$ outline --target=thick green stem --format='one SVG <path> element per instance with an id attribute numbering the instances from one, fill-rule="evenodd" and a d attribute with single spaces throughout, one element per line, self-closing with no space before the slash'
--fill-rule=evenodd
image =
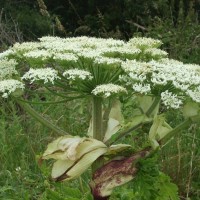
<path id="1" fill-rule="evenodd" d="M 45 119 L 42 115 L 37 112 L 30 106 L 28 104 L 21 101 L 16 100 L 19 105 L 28 113 L 34 118 L 42 124 L 51 129 L 60 135 L 68 135 L 68 133 L 62 130 L 61 129 L 50 122 L 48 121 L 50 120 Z"/>
<path id="2" fill-rule="evenodd" d="M 103 130 L 102 107 L 102 98 L 97 97 L 93 97 L 92 102 L 92 122 L 93 138 L 98 140 L 103 141 L 104 135 Z M 93 173 L 100 167 L 102 166 L 104 162 L 103 158 L 99 157 L 92 165 L 92 169 Z"/>
<path id="3" fill-rule="evenodd" d="M 146 114 L 149 118 L 151 115 L 159 104 L 160 102 L 160 97 L 155 97 L 155 98 L 152 104 L 148 110 L 147 110 Z"/>
<path id="4" fill-rule="evenodd" d="M 92 121 L 93 125 L 92 123 L 93 131 L 93 138 L 97 139 L 98 140 L 103 141 L 104 135 L 103 130 L 103 126 L 102 122 L 103 124 L 102 115 L 102 98 L 97 97 L 93 97 L 92 102 Z"/>

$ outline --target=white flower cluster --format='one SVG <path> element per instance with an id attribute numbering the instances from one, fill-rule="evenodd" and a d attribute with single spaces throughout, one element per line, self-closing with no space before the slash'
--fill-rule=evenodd
<path id="1" fill-rule="evenodd" d="M 12 79 L 12 76 L 18 74 L 15 68 L 15 67 L 17 64 L 17 63 L 14 59 L 10 59 L 10 60 L 3 56 L 1 57 L 4 57 L 0 59 L 0 93 L 2 93 L 2 97 L 5 98 L 7 98 L 9 94 L 10 94 L 16 90 L 17 89 L 24 89 L 24 84 L 18 80 L 16 80 Z M 6 53 L 7 55 L 7 52 Z"/>
<path id="2" fill-rule="evenodd" d="M 57 60 L 66 61 L 64 60 L 69 61 L 77 62 L 78 60 L 78 58 L 75 54 L 71 53 L 54 53 L 53 55 L 53 59 Z"/>
<path id="3" fill-rule="evenodd" d="M 23 43 L 15 43 L 11 50 L 17 53 L 17 52 L 21 52 L 21 53 L 33 50 L 38 49 L 39 46 L 40 48 L 40 44 L 37 42 L 25 42 Z"/>
<path id="4" fill-rule="evenodd" d="M 31 68 L 28 72 L 26 72 L 22 78 L 22 79 L 29 80 L 30 80 L 31 84 L 32 83 L 35 81 L 42 80 L 45 82 L 43 83 L 51 82 L 53 85 L 55 79 L 59 79 L 60 77 L 58 76 L 58 72 L 55 70 L 51 68 L 34 69 Z"/>
<path id="5" fill-rule="evenodd" d="M 76 69 L 69 69 L 71 70 L 67 70 L 63 73 L 64 74 L 62 75 L 67 77 L 67 79 L 72 80 L 79 79 L 83 80 L 87 79 L 91 80 L 93 78 L 90 72 L 84 70 Z"/>
<path id="6" fill-rule="evenodd" d="M 59 72 L 48 67 L 54 65 L 57 70 L 61 70 L 60 74 L 64 71 L 63 76 L 70 80 L 74 80 L 77 78 L 82 80 L 91 79 L 93 74 L 97 72 L 101 73 L 102 71 L 106 74 L 113 73 L 112 71 L 121 67 L 123 72 L 119 75 L 120 81 L 128 88 L 134 92 L 147 95 L 151 94 L 161 96 L 164 104 L 175 108 L 181 105 L 180 101 L 184 101 L 184 98 L 189 98 L 196 102 L 200 102 L 200 65 L 184 64 L 181 62 L 166 58 L 168 52 L 158 49 L 162 44 L 162 41 L 150 38 L 138 37 L 132 38 L 127 42 L 120 40 L 89 37 L 84 36 L 67 38 L 53 37 L 41 37 L 39 42 L 33 42 L 17 43 L 7 51 L 0 54 L 0 80 L 9 79 L 16 74 L 15 63 L 7 67 L 1 64 L 3 61 L 12 56 L 20 56 L 21 59 L 26 58 L 35 60 L 40 65 L 38 61 L 42 60 L 42 69 L 39 65 L 37 69 L 31 69 L 21 78 L 32 81 L 41 80 L 45 83 L 49 82 L 54 83 L 54 79 L 59 79 Z M 116 93 L 121 92 L 126 90 L 121 86 L 111 84 L 105 84 L 104 79 L 91 93 L 97 95 L 109 96 Z M 170 99 L 173 99 L 176 103 L 172 104 Z M 103 70 L 98 70 L 100 66 Z M 169 101 L 165 100 L 168 96 Z M 29 65 L 35 62 L 30 62 Z"/>
<path id="7" fill-rule="evenodd" d="M 11 50 L 17 54 L 19 54 L 29 58 L 35 58 L 39 59 L 44 60 L 51 57 L 53 59 L 57 61 L 61 60 L 68 61 L 73 61 L 77 62 L 78 58 L 83 59 L 81 58 L 89 59 L 97 63 L 102 64 L 106 64 L 110 65 L 111 63 L 116 62 L 112 59 L 118 59 L 122 61 L 126 59 L 133 59 L 138 56 L 141 52 L 145 54 L 144 47 L 145 45 L 145 49 L 148 49 L 147 54 L 151 53 L 151 56 L 165 56 L 167 52 L 165 52 L 155 48 L 162 44 L 159 40 L 155 40 L 150 38 L 132 38 L 129 42 L 125 42 L 121 40 L 116 40 L 111 38 L 107 39 L 91 37 L 82 36 L 80 37 L 63 38 L 55 37 L 44 37 L 40 38 L 40 42 L 27 42 L 20 44 L 19 43 L 15 44 Z M 141 47 L 143 50 L 141 51 Z"/>
<path id="8" fill-rule="evenodd" d="M 182 104 L 182 100 L 180 98 L 179 99 L 177 95 L 172 93 L 173 92 L 169 92 L 167 89 L 166 91 L 161 93 L 161 99 L 164 104 L 167 108 L 171 108 L 169 107 L 176 109 L 178 109 Z"/>
<path id="9" fill-rule="evenodd" d="M 36 59 L 40 58 L 41 60 L 45 60 L 51 57 L 52 57 L 52 55 L 49 51 L 41 49 L 41 50 L 36 49 L 31 51 L 30 51 L 26 53 L 24 53 L 24 56 L 28 58 L 36 58 Z"/>
<path id="10" fill-rule="evenodd" d="M 101 56 L 100 58 L 100 56 L 95 58 L 94 59 L 94 63 L 99 64 L 105 64 L 110 65 L 121 64 L 122 62 L 123 61 L 118 58 L 110 58 Z"/>
<path id="11" fill-rule="evenodd" d="M 3 93 L 2 97 L 5 98 L 9 97 L 7 96 L 9 95 L 17 89 L 22 89 L 23 91 L 24 87 L 24 84 L 21 82 L 17 80 L 12 79 L 8 79 L 6 80 L 0 81 L 0 93 Z"/>
<path id="12" fill-rule="evenodd" d="M 160 46 L 161 44 L 162 46 L 162 42 L 159 40 L 151 38 L 141 37 L 137 37 L 130 39 L 128 43 L 131 45 L 135 46 L 139 48 L 147 47 L 152 48 L 156 48 Z"/>
<path id="13" fill-rule="evenodd" d="M 198 103 L 200 103 L 200 86 L 199 86 L 193 90 L 190 90 L 190 89 L 185 92 L 190 96 L 192 100 Z"/>
<path id="14" fill-rule="evenodd" d="M 134 46 L 131 47 L 130 45 L 126 44 L 122 45 L 124 46 L 115 47 L 105 48 L 103 51 L 105 55 L 114 54 L 119 54 L 119 53 L 123 55 L 125 54 L 132 55 L 141 53 L 141 50 L 138 48 L 137 48 Z"/>
<path id="15" fill-rule="evenodd" d="M 135 83 L 135 85 L 134 83 L 132 87 L 134 91 L 142 94 L 147 94 L 151 92 L 151 89 L 150 84 Z"/>
<path id="16" fill-rule="evenodd" d="M 102 96 L 106 98 L 114 94 L 125 93 L 127 93 L 127 91 L 124 87 L 114 84 L 108 83 L 110 84 L 103 84 L 98 86 L 94 89 L 92 90 L 92 94 L 96 95 L 97 96 Z"/>
<path id="17" fill-rule="evenodd" d="M 152 88 L 155 92 L 155 88 L 157 88 L 156 92 L 157 91 L 161 91 L 169 89 L 169 91 L 160 94 L 158 93 L 153 95 L 161 95 L 163 102 L 166 106 L 174 108 L 178 108 L 182 103 L 182 97 L 187 98 L 188 95 L 193 101 L 200 102 L 200 66 L 196 65 L 185 65 L 181 62 L 176 61 L 168 59 L 162 59 L 161 61 L 139 62 L 134 60 L 130 61 L 130 60 L 122 63 L 122 68 L 126 73 L 126 75 L 121 75 L 120 79 L 123 83 L 124 81 L 127 86 L 131 86 L 134 91 L 143 94 L 152 94 Z M 173 87 L 173 93 L 169 88 Z M 168 84 L 168 88 L 166 88 Z M 181 98 L 177 97 L 180 96 Z"/>
<path id="18" fill-rule="evenodd" d="M 160 49 L 154 48 L 147 48 L 145 51 L 145 53 L 149 54 L 153 56 L 165 57 L 169 54 L 167 52 Z"/>
<path id="19" fill-rule="evenodd" d="M 2 80 L 6 78 L 11 78 L 13 74 L 17 74 L 17 72 L 15 68 L 15 67 L 17 64 L 17 62 L 13 59 L 8 60 L 7 58 L 2 58 L 4 59 L 0 59 L 0 80 Z"/>
<path id="20" fill-rule="evenodd" d="M 0 54 L 0 59 L 2 59 L 6 58 L 14 53 L 14 51 L 10 49 L 9 49 L 1 53 Z"/>

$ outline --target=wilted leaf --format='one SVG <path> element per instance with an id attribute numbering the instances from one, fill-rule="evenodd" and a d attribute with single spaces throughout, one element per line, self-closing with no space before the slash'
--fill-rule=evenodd
<path id="1" fill-rule="evenodd" d="M 107 146 L 102 142 L 98 140 L 91 138 L 85 138 L 84 142 L 77 148 L 77 158 L 79 158 L 85 154 L 93 150 L 100 148 L 107 148 Z"/>
<path id="2" fill-rule="evenodd" d="M 91 189 L 94 197 L 96 198 L 94 199 L 108 199 L 108 198 L 111 194 L 113 189 L 118 186 L 122 185 L 128 182 L 134 178 L 138 170 L 134 164 L 138 161 L 137 160 L 149 154 L 149 152 L 147 151 L 142 151 L 137 153 L 130 157 L 119 160 L 115 160 L 111 161 L 105 165 L 98 169 L 96 171 L 93 175 L 93 178 L 90 184 Z"/>
<path id="3" fill-rule="evenodd" d="M 45 159 L 53 158 L 54 159 L 63 159 L 61 160 L 69 159 L 73 160 L 77 159 L 75 157 L 76 153 L 76 149 L 80 143 L 81 144 L 84 140 L 85 138 L 76 137 L 70 136 L 62 136 L 57 139 L 49 144 L 46 151 L 44 153 L 42 158 Z"/>
<path id="4" fill-rule="evenodd" d="M 57 160 L 53 165 L 52 171 L 51 175 L 53 179 L 57 179 L 55 178 L 62 176 L 75 162 L 70 160 Z"/>
<path id="5" fill-rule="evenodd" d="M 107 146 L 102 142 L 95 139 L 90 138 L 70 137 L 66 136 L 68 137 L 61 137 L 56 140 L 48 145 L 48 147 L 43 156 L 43 159 L 47 159 L 52 158 L 58 160 L 54 163 L 52 171 L 52 178 L 53 178 L 58 181 L 67 180 L 69 180 L 75 178 L 84 172 L 96 159 L 102 155 L 107 152 Z"/>
<path id="6" fill-rule="evenodd" d="M 108 148 L 99 148 L 97 149 L 92 151 L 84 155 L 66 174 L 68 178 L 65 180 L 69 180 L 77 177 L 82 174 L 85 170 L 87 170 L 96 159 L 105 153 L 106 153 L 107 149 Z"/>

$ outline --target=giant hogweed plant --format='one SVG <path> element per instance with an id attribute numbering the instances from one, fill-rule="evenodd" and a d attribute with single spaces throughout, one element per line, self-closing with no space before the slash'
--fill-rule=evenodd
<path id="1" fill-rule="evenodd" d="M 200 66 L 187 64 L 167 58 L 167 53 L 159 48 L 163 42 L 149 38 L 132 38 L 127 42 L 119 40 L 85 37 L 66 38 L 52 37 L 43 37 L 37 42 L 18 43 L 6 51 L 0 54 L 0 91 L 2 98 L 14 100 L 32 116 L 37 120 L 57 133 L 63 135 L 50 143 L 41 159 L 54 159 L 52 170 L 52 178 L 57 181 L 66 181 L 77 178 L 90 167 L 92 173 L 89 185 L 94 199 L 109 199 L 113 189 L 130 181 L 134 182 L 141 173 L 146 165 L 148 169 L 148 162 L 140 162 L 149 159 L 153 156 L 176 134 L 199 118 L 200 88 Z M 88 123 L 88 131 L 84 137 L 73 136 L 52 123 L 31 107 L 30 104 L 39 102 L 31 102 L 28 94 L 34 87 L 34 94 L 41 90 L 59 97 L 58 101 L 42 102 L 40 103 L 51 104 L 63 103 L 77 99 L 86 98 L 91 106 L 91 119 Z M 129 144 L 124 144 L 119 141 L 129 135 L 134 135 L 136 129 L 142 136 L 145 126 L 148 131 L 148 138 L 140 147 L 134 148 Z M 166 121 L 164 112 L 168 109 L 181 109 L 185 120 L 176 127 L 171 127 Z M 130 117 L 124 118 L 121 105 L 127 101 L 132 101 L 135 106 Z M 166 199 L 178 199 L 176 189 L 169 193 Z M 157 189 L 157 194 L 165 189 L 159 187 Z M 147 177 L 149 173 L 145 169 Z"/>

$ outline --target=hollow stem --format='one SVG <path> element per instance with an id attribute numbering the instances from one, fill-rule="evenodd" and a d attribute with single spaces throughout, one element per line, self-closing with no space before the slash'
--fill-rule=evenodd
<path id="1" fill-rule="evenodd" d="M 103 141 L 104 136 L 103 129 L 102 109 L 102 98 L 98 97 L 93 97 L 92 102 L 92 122 L 93 138 L 98 140 Z M 104 162 L 103 158 L 99 157 L 92 165 L 92 172 L 94 173 L 98 168 L 102 166 Z"/>
<path id="2" fill-rule="evenodd" d="M 102 116 L 102 99 L 98 97 L 93 97 L 92 102 L 92 120 L 93 134 L 93 138 L 97 139 L 98 140 L 102 141 L 104 136 L 103 132 L 103 128 L 102 121 L 103 123 Z"/>
<path id="3" fill-rule="evenodd" d="M 155 97 L 155 98 L 152 104 L 148 110 L 147 110 L 146 114 L 149 118 L 151 115 L 154 111 L 160 102 L 160 97 Z"/>

